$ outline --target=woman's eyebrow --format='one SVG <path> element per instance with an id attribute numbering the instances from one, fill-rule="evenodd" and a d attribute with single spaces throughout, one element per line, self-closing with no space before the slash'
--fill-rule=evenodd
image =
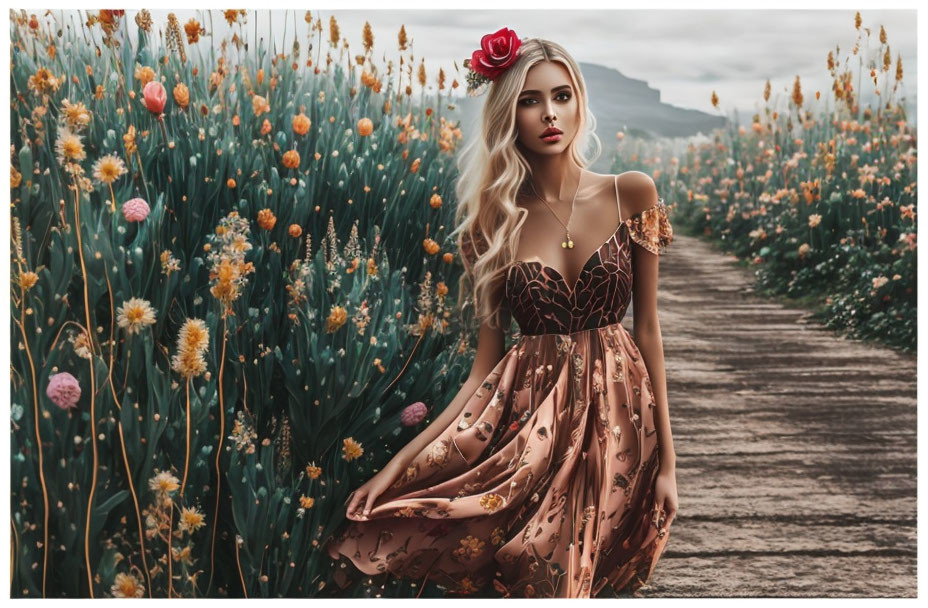
<path id="1" fill-rule="evenodd" d="M 555 92 L 564 89 L 570 89 L 572 85 L 566 84 L 552 88 L 550 92 Z M 540 94 L 542 91 L 534 90 L 523 90 L 520 94 Z"/>

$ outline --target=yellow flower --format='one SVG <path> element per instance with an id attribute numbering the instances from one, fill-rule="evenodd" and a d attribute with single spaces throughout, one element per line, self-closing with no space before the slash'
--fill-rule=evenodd
<path id="1" fill-rule="evenodd" d="M 118 573 L 115 577 L 114 582 L 110 589 L 112 596 L 118 598 L 142 598 L 144 595 L 145 588 L 136 577 L 131 574 L 123 573 Z"/>
<path id="2" fill-rule="evenodd" d="M 72 130 L 79 131 L 88 125 L 91 119 L 91 114 L 82 101 L 72 104 L 67 98 L 62 100 L 63 114 L 67 124 Z"/>
<path id="3" fill-rule="evenodd" d="M 64 165 L 67 163 L 78 162 L 86 158 L 86 152 L 80 135 L 73 132 L 67 127 L 62 126 L 58 128 L 58 135 L 55 145 L 56 153 L 59 164 Z"/>
<path id="4" fill-rule="evenodd" d="M 195 507 L 186 507 L 181 510 L 179 518 L 178 529 L 183 532 L 187 532 L 192 533 L 205 525 L 205 516 Z"/>
<path id="5" fill-rule="evenodd" d="M 38 276 L 35 272 L 31 271 L 22 272 L 19 276 L 18 281 L 19 286 L 24 290 L 27 291 L 33 287 L 38 281 Z"/>
<path id="6" fill-rule="evenodd" d="M 180 330 L 178 338 L 178 350 L 172 361 L 172 368 L 188 379 L 201 374 L 206 371 L 206 363 L 203 356 L 208 348 L 209 338 L 205 322 L 196 318 L 188 318 Z"/>
<path id="7" fill-rule="evenodd" d="M 128 334 L 135 334 L 140 333 L 142 329 L 155 323 L 156 319 L 155 311 L 147 300 L 136 298 L 132 298 L 117 309 L 117 317 L 118 325 L 126 330 Z"/>
<path id="8" fill-rule="evenodd" d="M 140 81 L 140 86 L 143 87 L 149 82 L 153 80 L 155 76 L 153 69 L 147 66 L 138 66 L 135 70 L 134 75 L 136 80 Z"/>
<path id="9" fill-rule="evenodd" d="M 178 479 L 168 471 L 162 471 L 149 480 L 149 488 L 162 496 L 167 496 L 179 489 L 180 485 Z"/>
<path id="10" fill-rule="evenodd" d="M 93 167 L 93 176 L 99 182 L 111 184 L 121 176 L 128 172 L 122 159 L 114 155 L 110 154 L 102 157 L 96 161 Z"/>
<path id="11" fill-rule="evenodd" d="M 28 88 L 38 95 L 50 92 L 56 92 L 61 83 L 59 79 L 52 74 L 52 72 L 46 68 L 39 68 L 33 76 L 28 79 Z"/>
<path id="12" fill-rule="evenodd" d="M 364 451 L 362 446 L 351 437 L 343 439 L 342 456 L 347 462 L 358 458 L 362 455 Z"/>

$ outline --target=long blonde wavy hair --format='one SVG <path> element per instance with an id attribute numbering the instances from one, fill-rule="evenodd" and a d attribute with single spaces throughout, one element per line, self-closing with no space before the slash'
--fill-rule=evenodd
<path id="1" fill-rule="evenodd" d="M 459 157 L 459 176 L 456 186 L 458 205 L 455 215 L 456 229 L 451 233 L 456 239 L 467 269 L 459 284 L 459 307 L 467 300 L 473 306 L 478 325 L 488 319 L 491 326 L 504 329 L 501 312 L 504 307 L 502 289 L 506 271 L 515 259 L 522 227 L 529 213 L 516 205 L 516 196 L 522 185 L 532 177 L 531 167 L 517 146 L 516 114 L 517 102 L 530 68 L 543 61 L 556 61 L 564 65 L 570 75 L 579 107 L 579 131 L 565 152 L 579 166 L 585 168 L 597 158 L 601 151 L 601 142 L 595 134 L 596 121 L 588 106 L 587 89 L 578 65 L 562 46 L 548 40 L 529 38 L 522 41 L 519 56 L 513 64 L 490 84 L 481 116 L 481 133 L 466 146 Z M 464 241 L 479 245 L 479 254 L 472 266 L 467 263 L 467 246 Z"/>

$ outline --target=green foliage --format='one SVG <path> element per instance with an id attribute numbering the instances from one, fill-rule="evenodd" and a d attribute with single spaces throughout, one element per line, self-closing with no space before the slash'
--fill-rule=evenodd
<path id="1" fill-rule="evenodd" d="M 158 29 L 179 26 L 155 23 L 129 40 L 128 11 L 107 27 L 107 12 L 42 14 L 32 28 L 28 14 L 12 14 L 11 114 L 14 175 L 11 194 L 14 230 L 11 297 L 12 596 L 17 597 L 95 597 L 140 594 L 146 597 L 308 597 L 324 589 L 332 566 L 323 544 L 344 519 L 344 499 L 421 429 L 400 426 L 400 413 L 411 401 L 425 401 L 434 417 L 457 391 L 470 363 L 469 330 L 453 306 L 459 268 L 442 252 L 452 251 L 454 152 L 460 130 L 433 111 L 443 100 L 398 93 L 394 75 L 382 86 L 369 53 L 362 68 L 341 49 L 329 47 L 333 62 L 316 73 L 318 55 L 278 54 L 249 39 L 242 14 L 234 28 L 242 45 L 212 43 L 211 32 L 194 44 L 177 31 L 186 53 L 159 45 Z M 46 393 L 50 375 L 70 372 L 82 387 L 76 408 L 60 409 Z M 119 310 L 134 297 L 151 304 L 154 319 L 132 332 L 119 325 Z M 144 67 L 167 89 L 168 101 L 160 120 L 143 103 Z M 180 363 L 177 356 L 192 349 L 178 335 L 188 318 L 203 320 L 209 344 Z M 120 158 L 128 171 L 110 185 L 93 177 L 94 163 L 108 153 Z M 69 119 L 87 158 L 59 159 L 55 151 Z M 145 199 L 151 212 L 142 222 L 129 222 L 122 213 L 127 200 Z M 347 438 L 364 447 L 362 456 L 348 461 L 341 451 Z M 293 116 L 304 113 L 312 124 L 305 136 L 292 129 Z M 81 127 L 67 108 L 83 103 L 90 121 Z M 179 82 L 189 87 L 189 106 L 178 104 L 173 91 Z M 223 239 L 222 227 L 239 219 L 248 227 Z M 299 166 L 289 169 L 282 159 L 288 150 L 299 153 Z M 363 135 L 356 126 L 363 117 L 373 121 L 373 134 Z M 440 245 L 438 254 L 422 248 L 428 234 Z M 200 355 L 206 370 L 183 376 Z M 270 111 L 255 110 L 254 95 L 265 98 Z M 432 207 L 434 193 L 447 202 Z"/>

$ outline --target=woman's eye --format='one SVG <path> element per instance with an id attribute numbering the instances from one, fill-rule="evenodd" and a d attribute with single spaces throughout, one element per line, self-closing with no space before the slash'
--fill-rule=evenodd
<path id="1" fill-rule="evenodd" d="M 562 99 L 562 101 L 567 101 L 571 99 L 571 94 L 565 91 L 561 91 L 563 92 L 558 93 L 555 99 Z M 527 97 L 519 101 L 523 105 L 531 105 L 530 101 L 531 102 L 536 102 L 535 98 L 531 97 Z"/>

